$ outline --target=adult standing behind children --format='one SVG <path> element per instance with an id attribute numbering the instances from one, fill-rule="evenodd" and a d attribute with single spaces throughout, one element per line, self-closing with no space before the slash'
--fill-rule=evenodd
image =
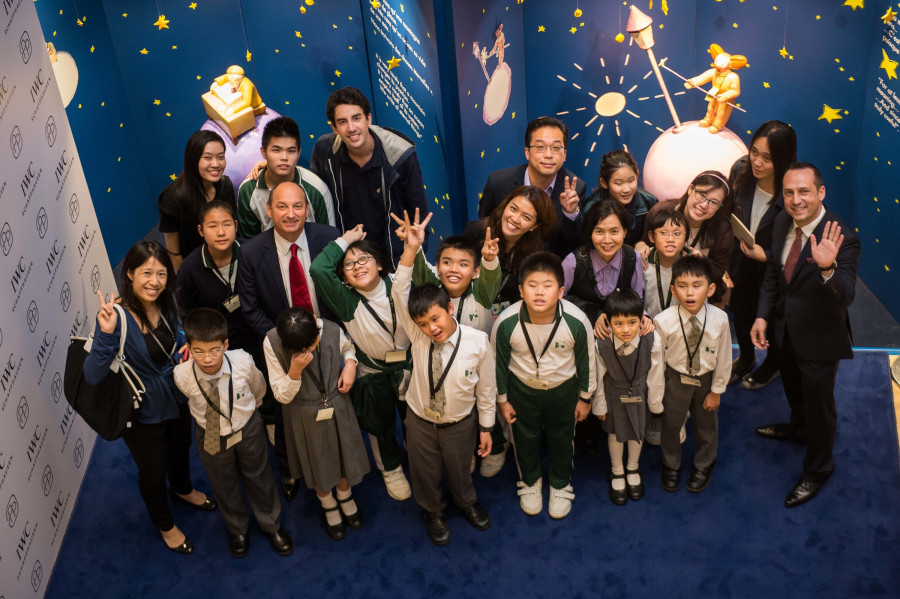
<path id="1" fill-rule="evenodd" d="M 248 239 L 272 227 L 272 220 L 267 213 L 266 206 L 273 189 L 283 182 L 292 181 L 303 188 L 309 205 L 307 221 L 335 226 L 336 221 L 332 196 L 324 182 L 309 170 L 297 165 L 301 149 L 300 132 L 296 122 L 289 117 L 281 116 L 267 123 L 264 129 L 260 151 L 263 158 L 253 169 L 238 189 L 237 210 L 240 237 Z"/>
<path id="2" fill-rule="evenodd" d="M 545 191 L 553 203 L 558 227 L 554 235 L 547 239 L 546 249 L 563 258 L 575 248 L 578 229 L 579 206 L 583 203 L 586 193 L 586 184 L 563 166 L 569 137 L 567 125 L 557 118 L 544 116 L 530 122 L 525 133 L 525 150 L 526 164 L 507 168 L 492 172 L 484 186 L 479 202 L 478 214 L 480 218 L 486 218 L 518 187 L 532 185 Z"/>
<path id="3" fill-rule="evenodd" d="M 333 132 L 322 136 L 316 141 L 311 160 L 311 170 L 325 182 L 335 200 L 337 211 L 337 226 L 343 233 L 361 224 L 368 235 L 368 239 L 383 248 L 392 267 L 396 265 L 404 246 L 392 233 L 393 224 L 389 215 L 402 216 L 404 211 L 411 213 L 418 208 L 423 214 L 427 208 L 422 174 L 413 142 L 398 131 L 373 125 L 369 101 L 361 91 L 352 87 L 345 87 L 332 92 L 326 103 L 326 115 Z"/>
<path id="4" fill-rule="evenodd" d="M 757 427 L 757 433 L 766 438 L 805 441 L 807 446 L 801 478 L 785 499 L 785 507 L 794 507 L 812 499 L 834 471 L 833 449 L 837 423 L 834 389 L 839 360 L 853 358 L 848 309 L 854 298 L 860 243 L 853 231 L 824 205 L 825 191 L 820 171 L 812 164 L 799 162 L 791 165 L 785 173 L 783 187 L 785 210 L 777 216 L 773 227 L 771 256 L 761 291 L 757 318 L 750 333 L 756 347 L 766 350 L 772 337 L 778 345 L 781 379 L 791 412 L 790 421 Z"/>
<path id="5" fill-rule="evenodd" d="M 730 384 L 742 379 L 741 387 L 748 390 L 762 389 L 778 376 L 776 345 L 770 345 L 764 362 L 751 375 L 755 361 L 755 354 L 750 332 L 756 316 L 760 290 L 768 261 L 771 257 L 772 229 L 776 216 L 785 208 L 781 189 L 786 168 L 796 160 L 796 134 L 790 126 L 779 121 L 768 121 L 759 127 L 752 137 L 748 156 L 740 159 L 732 166 L 731 175 L 734 213 L 754 236 L 755 243 L 751 248 L 742 242 L 735 246 L 729 270 L 734 286 L 729 308 L 732 313 L 740 355 L 733 365 Z"/>

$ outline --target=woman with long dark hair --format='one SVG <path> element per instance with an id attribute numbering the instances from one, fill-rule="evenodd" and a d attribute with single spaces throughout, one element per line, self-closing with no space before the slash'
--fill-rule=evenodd
<path id="1" fill-rule="evenodd" d="M 755 244 L 751 247 L 742 242 L 734 249 L 729 270 L 734 286 L 729 307 L 733 315 L 736 336 L 741 354 L 733 363 L 730 384 L 742 379 L 741 388 L 752 390 L 763 388 L 778 376 L 777 348 L 771 343 L 764 361 L 751 375 L 755 361 L 754 347 L 750 337 L 750 330 L 756 317 L 760 289 L 765 273 L 767 260 L 771 257 L 772 229 L 775 218 L 785 207 L 781 189 L 786 168 L 796 160 L 797 141 L 795 131 L 782 121 L 772 120 L 761 125 L 751 137 L 749 154 L 735 162 L 731 172 L 733 211 L 754 236 Z"/>
<path id="2" fill-rule="evenodd" d="M 190 137 L 185 148 L 183 170 L 176 180 L 164 189 L 157 200 L 160 215 L 159 230 L 164 234 L 166 247 L 171 256 L 175 271 L 179 270 L 182 259 L 204 243 L 198 231 L 200 208 L 207 202 L 217 199 L 227 202 L 236 210 L 234 191 L 231 181 L 226 175 L 225 143 L 217 133 L 201 129 Z"/>
<path id="3" fill-rule="evenodd" d="M 193 488 L 190 476 L 188 451 L 191 443 L 191 420 L 186 399 L 175 386 L 172 373 L 184 340 L 179 328 L 173 290 L 175 274 L 167 252 L 158 242 L 142 241 L 131 247 L 123 261 L 119 299 L 114 294 L 107 300 L 99 290 L 100 304 L 93 344 L 84 366 L 85 380 L 96 385 L 105 378 L 118 350 L 122 324 L 115 303 L 123 307 L 127 328 L 124 350 L 127 362 L 136 371 L 147 390 L 135 420 L 122 437 L 138 468 L 138 482 L 141 496 L 154 525 L 160 532 L 167 547 L 174 552 L 188 554 L 194 550 L 190 539 L 176 527 L 168 504 L 166 482 L 168 476 L 170 495 L 201 510 L 214 510 L 215 502 Z"/>

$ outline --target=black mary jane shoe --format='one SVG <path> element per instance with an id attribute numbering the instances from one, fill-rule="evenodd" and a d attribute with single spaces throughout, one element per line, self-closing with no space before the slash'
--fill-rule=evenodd
<path id="1" fill-rule="evenodd" d="M 175 547 L 169 547 L 166 543 L 166 547 L 171 551 L 180 554 L 184 555 L 188 555 L 193 553 L 194 549 L 193 545 L 190 539 L 185 535 L 184 541 L 179 545 Z"/>
<path id="2" fill-rule="evenodd" d="M 207 496 L 203 503 L 199 504 L 194 504 L 183 498 L 170 487 L 168 491 L 171 498 L 175 501 L 179 501 L 201 511 L 213 511 L 217 509 L 217 504 L 215 500 Z"/>
<path id="3" fill-rule="evenodd" d="M 626 468 L 626 489 L 629 499 L 635 501 L 640 500 L 644 495 L 645 489 L 643 484 L 641 467 L 639 467 L 633 471 Z M 632 485 L 628 483 L 627 476 L 635 474 L 639 476 L 640 480 L 637 485 Z"/>
<path id="4" fill-rule="evenodd" d="M 617 479 L 625 480 L 625 474 L 618 475 L 610 473 L 609 478 L 609 497 L 612 502 L 617 505 L 625 505 L 627 502 L 628 494 L 626 489 L 617 490 L 613 488 L 612 482 Z"/>
<path id="5" fill-rule="evenodd" d="M 337 499 L 343 520 L 350 529 L 357 530 L 361 528 L 363 524 L 363 517 L 358 504 L 357 505 L 357 511 L 349 515 L 345 513 L 341 505 L 350 501 L 353 500 L 352 494 L 345 499 Z"/>
<path id="6" fill-rule="evenodd" d="M 322 520 L 328 535 L 331 539 L 336 541 L 344 539 L 346 536 L 346 528 L 344 522 L 344 517 L 337 506 L 333 508 L 327 509 L 323 508 L 322 513 Z M 337 512 L 341 519 L 339 523 L 335 525 L 328 524 L 327 515 L 330 512 Z"/>

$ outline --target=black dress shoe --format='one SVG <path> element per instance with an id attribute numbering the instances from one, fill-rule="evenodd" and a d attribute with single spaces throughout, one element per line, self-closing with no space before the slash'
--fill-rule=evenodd
<path id="1" fill-rule="evenodd" d="M 203 511 L 212 511 L 217 508 L 217 504 L 214 499 L 207 496 L 203 503 L 199 504 L 194 504 L 183 498 L 171 488 L 169 488 L 169 496 L 175 501 L 179 501 Z"/>
<path id="2" fill-rule="evenodd" d="M 170 547 L 166 545 L 169 550 L 176 553 L 181 554 L 187 555 L 193 553 L 194 549 L 193 545 L 190 539 L 186 535 L 184 541 L 179 545 L 175 547 Z"/>
<path id="3" fill-rule="evenodd" d="M 436 546 L 444 546 L 448 544 L 450 539 L 450 531 L 446 519 L 444 511 L 433 512 L 429 512 L 422 510 L 422 516 L 426 523 L 427 531 L 430 539 Z"/>
<path id="4" fill-rule="evenodd" d="M 349 515 L 344 511 L 341 505 L 350 501 L 353 499 L 352 493 L 350 496 L 345 499 L 337 499 L 339 506 L 344 521 L 350 529 L 357 530 L 361 528 L 363 524 L 363 517 L 357 503 L 357 509 L 353 514 Z"/>
<path id="5" fill-rule="evenodd" d="M 739 357 L 732 362 L 731 375 L 727 384 L 729 386 L 740 381 L 751 372 L 754 365 L 754 360 L 744 361 Z"/>
<path id="6" fill-rule="evenodd" d="M 711 465 L 703 469 L 694 468 L 686 485 L 686 487 L 689 492 L 698 493 L 706 489 L 710 482 L 712 474 L 716 466 L 715 460 Z"/>
<path id="7" fill-rule="evenodd" d="M 616 479 L 625 479 L 625 475 L 620 475 L 610 474 L 608 479 L 610 483 L 609 490 L 609 497 L 612 502 L 617 505 L 625 505 L 627 502 L 628 494 L 626 489 L 618 490 L 614 489 L 611 482 Z"/>
<path id="8" fill-rule="evenodd" d="M 469 524 L 478 530 L 485 530 L 490 527 L 491 521 L 487 511 L 477 502 L 462 509 L 464 515 Z"/>
<path id="9" fill-rule="evenodd" d="M 825 483 L 816 482 L 805 479 L 801 479 L 787 496 L 784 503 L 787 508 L 792 508 L 807 502 L 815 496 Z"/>
<path id="10" fill-rule="evenodd" d="M 641 468 L 639 467 L 635 470 L 630 470 L 626 468 L 626 488 L 629 499 L 635 501 L 639 500 L 643 497 L 645 490 L 642 479 L 642 473 Z M 636 474 L 641 477 L 640 482 L 636 485 L 632 485 L 627 482 L 627 476 L 631 474 Z"/>
<path id="11" fill-rule="evenodd" d="M 280 528 L 273 533 L 264 533 L 268 538 L 271 545 L 275 552 L 282 556 L 290 555 L 294 549 L 294 545 L 292 539 L 284 528 Z"/>
<path id="12" fill-rule="evenodd" d="M 327 509 L 323 508 L 322 513 L 322 519 L 328 536 L 333 540 L 338 541 L 344 539 L 346 536 L 346 528 L 344 522 L 343 516 L 340 512 L 338 507 L 336 506 L 333 508 Z M 337 512 L 341 519 L 339 523 L 334 525 L 329 524 L 327 517 L 328 512 Z"/>
<path id="13" fill-rule="evenodd" d="M 237 558 L 242 558 L 247 555 L 249 548 L 249 537 L 247 533 L 241 534 L 229 534 L 229 551 L 232 557 Z"/>
<path id="14" fill-rule="evenodd" d="M 679 488 L 680 482 L 680 471 L 663 466 L 661 473 L 661 482 L 664 489 L 670 492 L 675 492 Z"/>
<path id="15" fill-rule="evenodd" d="M 755 391 L 764 388 L 780 376 L 780 372 L 777 370 L 771 373 L 760 373 L 758 368 L 757 371 L 746 377 L 745 377 L 741 383 L 741 388 L 745 390 Z"/>
<path id="16" fill-rule="evenodd" d="M 281 484 L 281 488 L 286 500 L 291 501 L 297 496 L 298 483 L 299 481 L 288 476 L 282 475 L 280 480 Z"/>
<path id="17" fill-rule="evenodd" d="M 802 439 L 794 427 L 789 423 L 775 423 L 773 424 L 760 426 L 756 427 L 757 434 L 766 438 L 778 440 L 788 440 L 801 441 Z"/>

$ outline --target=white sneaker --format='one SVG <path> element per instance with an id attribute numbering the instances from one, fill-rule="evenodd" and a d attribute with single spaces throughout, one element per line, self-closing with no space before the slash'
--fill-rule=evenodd
<path id="1" fill-rule="evenodd" d="M 551 487 L 549 494 L 548 512 L 551 518 L 560 519 L 568 515 L 571 510 L 571 503 L 575 496 L 571 485 L 568 485 L 562 489 L 556 489 Z"/>
<path id="2" fill-rule="evenodd" d="M 502 469 L 505 464 L 508 447 L 508 443 L 501 454 L 492 454 L 482 458 L 480 473 L 482 477 L 490 478 L 497 475 Z"/>
<path id="3" fill-rule="evenodd" d="M 411 498 L 411 492 L 410 486 L 401 466 L 394 470 L 382 472 L 387 491 L 390 497 L 398 501 L 402 501 Z"/>
<path id="4" fill-rule="evenodd" d="M 534 485 L 530 486 L 526 485 L 522 480 L 517 483 L 518 488 L 517 493 L 520 497 L 520 506 L 527 515 L 538 515 L 542 510 L 542 479 L 538 479 Z"/>

